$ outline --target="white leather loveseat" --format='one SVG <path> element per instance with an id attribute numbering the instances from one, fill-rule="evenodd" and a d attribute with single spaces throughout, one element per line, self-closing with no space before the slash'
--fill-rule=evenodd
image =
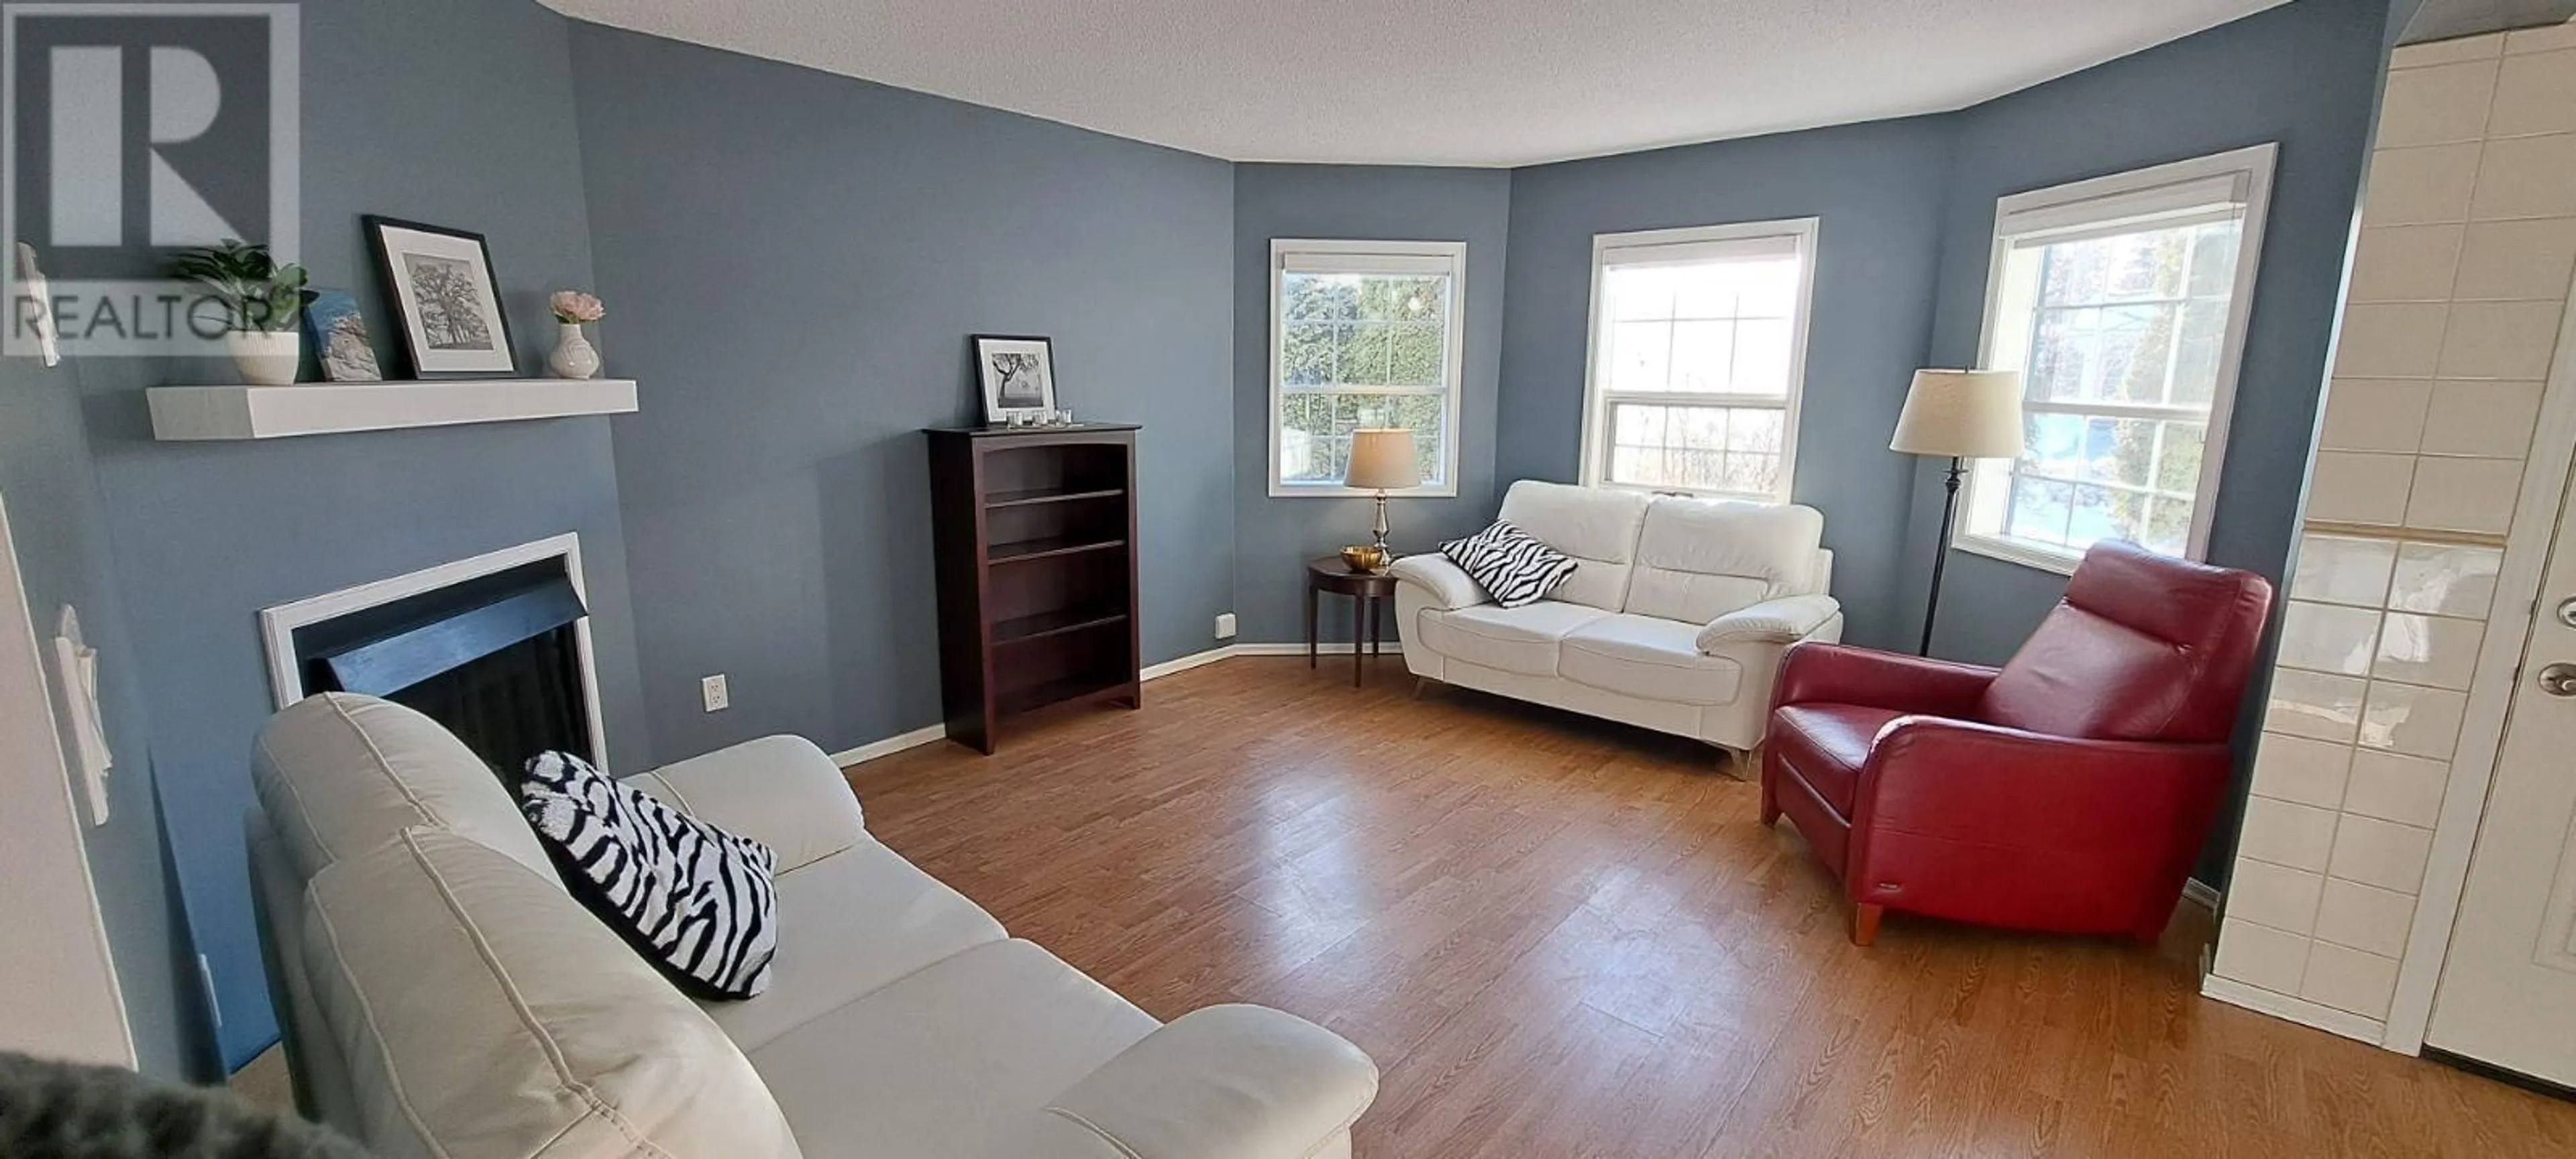
<path id="1" fill-rule="evenodd" d="M 1407 667 L 1418 676 L 1698 739 L 1741 753 L 1760 745 L 1779 663 L 1787 646 L 1803 640 L 1839 641 L 1844 617 L 1829 591 L 1831 553 L 1821 548 L 1822 515 L 1811 507 L 1693 499 L 1523 480 L 1509 488 L 1499 516 L 1577 562 L 1579 570 L 1545 598 L 1519 608 L 1501 608 L 1462 570 L 1437 552 L 1408 556 L 1394 564 L 1399 635 Z"/>
<path id="2" fill-rule="evenodd" d="M 461 742 L 424 716 L 382 700 L 331 693 L 280 712 L 260 734 L 254 769 L 261 806 L 249 819 L 255 898 L 301 1107 L 385 1156 L 503 1157 L 1064 1157 L 1068 1159 L 1297 1159 L 1349 1155 L 1349 1127 L 1375 1096 L 1377 1072 L 1366 1055 L 1321 1027 L 1260 1006 L 1211 1006 L 1164 1025 L 1034 944 L 1009 938 L 994 918 L 871 838 L 843 776 L 813 744 L 786 736 L 754 741 L 632 778 L 654 795 L 715 824 L 768 843 L 778 855 L 779 948 L 770 989 L 752 1000 L 700 1004 L 683 995 L 567 893 L 504 786 Z"/>

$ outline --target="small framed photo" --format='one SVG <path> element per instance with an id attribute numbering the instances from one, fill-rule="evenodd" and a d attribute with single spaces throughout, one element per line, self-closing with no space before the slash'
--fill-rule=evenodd
<path id="1" fill-rule="evenodd" d="M 309 338 L 326 379 L 333 382 L 376 382 L 382 379 L 365 321 L 353 296 L 345 290 L 327 289 L 317 291 L 305 308 L 305 320 Z"/>
<path id="2" fill-rule="evenodd" d="M 484 238 L 479 234 L 370 215 L 363 220 L 374 246 L 386 293 L 412 374 L 419 378 L 517 375 L 511 338 Z"/>
<path id="3" fill-rule="evenodd" d="M 974 335 L 973 340 L 982 389 L 986 424 L 993 426 L 1014 425 L 1014 416 L 1024 424 L 1039 414 L 1057 409 L 1050 338 L 1033 336 Z"/>

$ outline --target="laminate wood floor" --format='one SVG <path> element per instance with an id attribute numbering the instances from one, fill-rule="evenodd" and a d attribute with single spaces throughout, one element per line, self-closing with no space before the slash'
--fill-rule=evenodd
<path id="1" fill-rule="evenodd" d="M 1384 1072 L 1381 1096 L 1356 1131 L 1363 1156 L 2069 1155 L 2073 1156 L 2576 1155 L 2576 1106 L 2197 997 L 2195 963 L 2212 923 L 2187 903 L 2157 950 L 2100 940 L 2021 936 L 1891 916 L 1873 950 L 1848 945 L 1836 888 L 1789 826 L 1760 827 L 1754 786 L 1720 774 L 1714 749 L 1451 688 L 1414 698 L 1400 659 L 1384 658 L 1357 692 L 1343 664 L 1240 657 L 1148 684 L 1143 711 L 1093 710 L 1044 719 L 988 759 L 943 742 L 854 768 L 872 832 L 1030 937 L 1165 1020 L 1217 1001 L 1268 1003 L 1328 1025 L 1372 1054 Z"/>

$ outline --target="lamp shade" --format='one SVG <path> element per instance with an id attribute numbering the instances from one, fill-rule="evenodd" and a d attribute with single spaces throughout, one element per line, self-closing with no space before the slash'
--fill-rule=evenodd
<path id="1" fill-rule="evenodd" d="M 1965 458 L 2016 458 L 2023 451 L 2022 395 L 2021 375 L 2018 371 L 1925 369 L 1916 371 L 1890 445 L 1892 450 L 1912 454 Z"/>
<path id="2" fill-rule="evenodd" d="M 1419 486 L 1421 481 L 1412 430 L 1406 429 L 1362 429 L 1354 432 L 1350 460 L 1344 483 L 1353 489 L 1387 491 L 1409 489 Z"/>

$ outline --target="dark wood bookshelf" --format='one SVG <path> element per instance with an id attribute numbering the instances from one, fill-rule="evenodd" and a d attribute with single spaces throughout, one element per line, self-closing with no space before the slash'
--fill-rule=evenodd
<path id="1" fill-rule="evenodd" d="M 1135 425 L 1086 424 L 1053 428 L 933 428 L 928 430 L 944 717 L 950 738 L 990 754 L 1014 717 L 1061 705 L 1096 702 L 1141 706 L 1134 460 Z"/>

